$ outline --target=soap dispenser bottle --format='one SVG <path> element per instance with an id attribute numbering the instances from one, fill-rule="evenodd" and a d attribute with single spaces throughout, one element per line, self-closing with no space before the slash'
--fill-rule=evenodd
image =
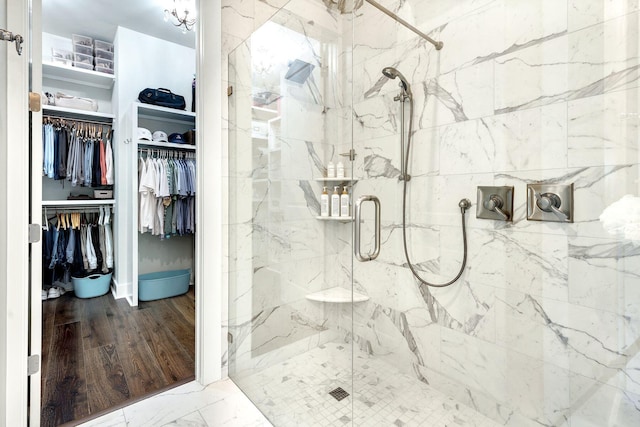
<path id="1" fill-rule="evenodd" d="M 324 185 L 323 190 L 321 196 L 321 216 L 324 217 L 328 217 L 329 215 L 329 196 L 326 185 L 325 187 Z"/>
<path id="2" fill-rule="evenodd" d="M 339 178 L 344 178 L 345 176 L 345 170 L 344 165 L 342 161 L 340 161 L 337 163 L 336 172 L 336 177 Z"/>
<path id="3" fill-rule="evenodd" d="M 331 216 L 334 217 L 339 217 L 340 215 L 340 201 L 339 186 L 335 186 L 333 192 L 331 196 Z"/>
<path id="4" fill-rule="evenodd" d="M 335 178 L 336 176 L 336 169 L 334 163 L 331 161 L 330 161 L 327 166 L 327 178 Z"/>
<path id="5" fill-rule="evenodd" d="M 343 217 L 349 217 L 350 203 L 350 197 L 348 191 L 348 187 L 344 185 L 343 190 L 343 191 L 340 197 L 340 216 Z"/>

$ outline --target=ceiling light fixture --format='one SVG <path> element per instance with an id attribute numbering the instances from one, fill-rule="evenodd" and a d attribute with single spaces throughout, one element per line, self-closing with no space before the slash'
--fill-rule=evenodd
<path id="1" fill-rule="evenodd" d="M 171 5 L 164 9 L 164 19 L 167 23 L 172 15 L 175 21 L 173 24 L 178 27 L 183 27 L 182 32 L 186 34 L 187 32 L 192 30 L 194 25 L 196 22 L 196 13 L 195 0 L 174 0 L 170 2 Z"/>

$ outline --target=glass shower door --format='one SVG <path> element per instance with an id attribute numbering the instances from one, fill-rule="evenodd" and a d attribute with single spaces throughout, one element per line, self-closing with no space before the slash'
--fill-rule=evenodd
<path id="1" fill-rule="evenodd" d="M 290 2 L 229 55 L 229 78 L 232 94 L 229 98 L 229 314 L 229 339 L 228 358 L 229 376 L 275 425 L 351 425 L 353 416 L 352 401 L 352 216 L 321 217 L 320 203 L 323 187 L 353 196 L 354 185 L 351 157 L 350 37 L 344 37 L 345 23 L 327 14 L 319 1 L 299 0 Z M 327 177 L 327 164 L 343 162 L 346 177 Z"/>

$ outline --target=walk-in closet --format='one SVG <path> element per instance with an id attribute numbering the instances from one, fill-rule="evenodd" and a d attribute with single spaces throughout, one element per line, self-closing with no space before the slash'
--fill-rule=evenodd
<path id="1" fill-rule="evenodd" d="M 171 16 L 165 21 L 161 2 L 146 0 L 133 4 L 120 0 L 109 2 L 90 1 L 42 0 L 42 30 L 39 42 L 42 52 L 42 305 L 41 426 L 53 426 L 78 422 L 194 379 L 195 371 L 195 285 L 196 187 L 195 36 L 191 28 L 178 28 Z M 145 89 L 157 90 L 161 97 L 170 92 L 173 100 L 183 98 L 184 104 L 158 105 L 154 97 L 139 101 Z"/>

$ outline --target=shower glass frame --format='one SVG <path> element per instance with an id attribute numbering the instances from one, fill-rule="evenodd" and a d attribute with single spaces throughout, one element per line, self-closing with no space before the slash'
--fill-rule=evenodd
<path id="1" fill-rule="evenodd" d="M 228 368 L 230 377 L 274 425 L 280 425 L 292 416 L 291 402 L 296 400 L 325 420 L 327 412 L 348 425 L 352 422 L 355 393 L 353 381 L 353 223 L 351 219 L 320 218 L 319 201 L 323 186 L 349 188 L 351 213 L 357 190 L 353 157 L 353 142 L 351 35 L 353 31 L 351 18 L 310 22 L 299 6 L 318 7 L 318 2 L 302 0 L 291 2 L 229 54 L 229 165 Z M 283 367 L 296 364 L 301 368 L 316 366 L 317 370 L 296 378 L 307 383 L 300 390 L 285 386 L 289 376 Z M 345 178 L 328 179 L 326 167 L 329 161 L 344 163 Z M 342 400 L 335 400 L 329 393 L 339 387 L 351 395 Z M 287 78 L 301 70 L 307 78 Z"/>

